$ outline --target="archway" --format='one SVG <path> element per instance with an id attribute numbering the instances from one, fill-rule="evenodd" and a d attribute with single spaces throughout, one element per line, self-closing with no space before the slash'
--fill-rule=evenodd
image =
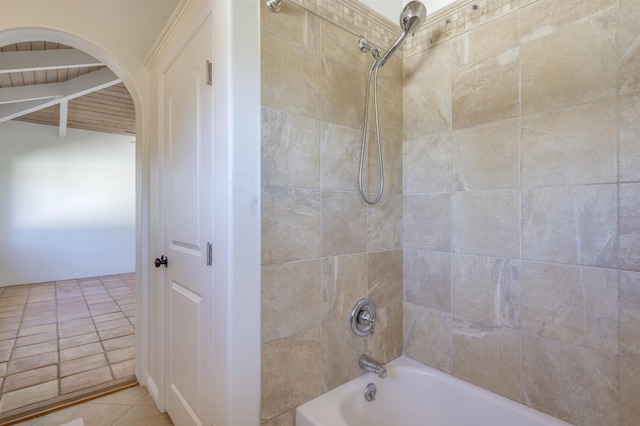
<path id="1" fill-rule="evenodd" d="M 143 124 L 146 113 L 138 85 L 146 82 L 136 82 L 118 60 L 105 50 L 82 38 L 71 34 L 55 30 L 39 28 L 22 28 L 12 30 L 0 31 L 0 46 L 34 40 L 43 40 L 68 45 L 85 52 L 102 62 L 120 78 L 133 98 L 136 114 L 136 184 L 136 263 L 135 267 L 136 277 L 136 309 L 138 313 L 136 317 L 136 375 L 140 383 L 144 384 L 146 368 L 145 364 L 147 349 L 145 343 L 147 339 L 147 312 L 146 299 L 148 278 L 146 264 L 148 248 L 148 234 L 147 230 L 148 216 L 148 161 L 146 157 L 148 150 Z"/>

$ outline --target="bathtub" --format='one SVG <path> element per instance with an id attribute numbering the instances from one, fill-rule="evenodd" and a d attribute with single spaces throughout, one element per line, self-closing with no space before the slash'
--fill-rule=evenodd
<path id="1" fill-rule="evenodd" d="M 296 408 L 296 426 L 543 426 L 568 425 L 570 424 L 453 377 L 403 356 L 387 364 L 388 377 L 382 380 L 372 373 L 367 373 L 351 381 Z M 365 387 L 371 382 L 378 386 L 375 401 L 367 402 L 364 396 Z"/>

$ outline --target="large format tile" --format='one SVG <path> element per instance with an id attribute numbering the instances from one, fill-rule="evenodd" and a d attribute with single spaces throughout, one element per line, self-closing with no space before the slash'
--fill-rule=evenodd
<path id="1" fill-rule="evenodd" d="M 523 192 L 522 233 L 522 259 L 533 260 L 615 268 L 617 264 L 617 185 L 590 185 L 584 186 L 556 187 L 535 189 Z"/>
<path id="2" fill-rule="evenodd" d="M 475 126 L 467 129 L 454 131 L 451 145 L 452 181 L 453 189 L 457 191 L 463 191 L 493 189 L 505 189 L 518 188 L 520 181 L 519 155 L 520 147 L 520 122 L 517 118 Z"/>
<path id="3" fill-rule="evenodd" d="M 262 339 L 263 343 L 295 335 L 302 331 L 319 327 L 321 323 L 321 304 L 320 259 L 315 260 L 268 265 L 262 266 Z M 306 309 L 298 309 L 303 305 Z"/>
<path id="4" fill-rule="evenodd" d="M 513 329 L 520 330 L 521 322 L 521 266 L 520 261 L 486 257 L 472 256 L 453 254 L 451 272 L 452 280 L 452 308 L 454 314 L 491 324 Z"/>
<path id="5" fill-rule="evenodd" d="M 262 108 L 262 116 L 261 169 L 263 186 L 278 186 L 319 189 L 320 185 L 320 123 L 316 120 L 267 108 Z"/>
<path id="6" fill-rule="evenodd" d="M 412 140 L 403 141 L 402 173 L 403 179 L 403 194 L 449 192 L 451 191 L 452 147 L 451 133 L 448 132 Z"/>
<path id="7" fill-rule="evenodd" d="M 321 371 L 321 329 L 317 328 L 292 337 L 263 344 L 261 354 L 262 358 L 261 379 L 262 390 L 261 417 L 262 422 L 268 421 L 301 404 L 318 396 L 322 393 Z"/>
<path id="8" fill-rule="evenodd" d="M 453 239 L 452 244 L 454 253 L 471 254 L 505 258 L 518 258 L 520 253 L 519 230 L 520 226 L 519 209 L 520 196 L 518 190 L 493 190 L 489 191 L 457 192 L 453 194 Z"/>
<path id="9" fill-rule="evenodd" d="M 618 372 L 618 360 L 616 356 L 578 347 L 554 340 L 523 334 L 522 352 L 523 358 L 523 394 L 527 405 L 574 424 L 587 426 L 618 425 L 618 391 L 619 387 Z"/>
<path id="10" fill-rule="evenodd" d="M 334 321 L 347 321 L 350 315 L 351 310 L 357 301 L 367 296 L 368 289 L 367 272 L 367 258 L 366 254 L 355 255 L 323 258 L 321 275 L 322 319 L 323 324 Z"/>
<path id="11" fill-rule="evenodd" d="M 619 108 L 619 178 L 621 182 L 625 182 L 640 181 L 640 145 L 638 141 L 640 138 L 640 121 L 638 118 L 638 111 L 640 111 L 640 93 L 636 93 L 631 95 L 618 97 Z"/>
<path id="12" fill-rule="evenodd" d="M 454 316 L 453 327 L 453 369 L 452 374 L 491 391 L 516 401 L 520 401 L 521 365 L 521 338 L 520 334 L 512 330 L 476 321 L 469 320 Z"/>
<path id="13" fill-rule="evenodd" d="M 434 194 L 432 195 L 403 195 L 403 247 L 426 250 L 451 251 L 451 194 Z"/>
<path id="14" fill-rule="evenodd" d="M 445 312 L 451 312 L 451 253 L 409 249 L 403 249 L 403 281 L 404 301 L 413 304 Z"/>
<path id="15" fill-rule="evenodd" d="M 626 356 L 640 359 L 640 273 L 636 272 L 620 271 L 620 353 Z"/>
<path id="16" fill-rule="evenodd" d="M 619 250 L 619 268 L 627 270 L 640 271 L 640 183 L 620 184 L 619 201 L 620 205 L 619 216 L 620 245 Z"/>
<path id="17" fill-rule="evenodd" d="M 610 269 L 540 263 L 522 262 L 522 328 L 524 332 L 550 338 L 612 354 L 618 354 L 618 275 L 616 270 Z"/>
<path id="18" fill-rule="evenodd" d="M 580 2 L 580 7 L 571 2 L 556 2 L 548 0 L 542 0 L 523 10 L 521 27 L 522 111 L 523 115 L 550 110 L 612 97 L 616 95 L 617 52 L 615 43 L 616 33 L 616 3 L 612 0 L 597 0 L 586 2 Z"/>
<path id="19" fill-rule="evenodd" d="M 320 57 L 318 51 L 284 37 L 263 30 L 261 41 L 261 50 L 269 54 L 261 54 L 261 98 L 263 106 L 302 115 L 313 118 L 320 118 Z"/>
<path id="20" fill-rule="evenodd" d="M 451 314 L 429 309 L 406 302 L 403 307 L 403 326 L 404 342 L 403 346 L 405 355 L 420 362 L 448 373 L 452 372 L 452 318 Z"/>

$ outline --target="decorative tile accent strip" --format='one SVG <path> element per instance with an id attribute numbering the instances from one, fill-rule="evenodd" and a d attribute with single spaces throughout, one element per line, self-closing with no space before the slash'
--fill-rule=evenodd
<path id="1" fill-rule="evenodd" d="M 427 17 L 427 21 L 420 31 L 413 36 L 408 37 L 400 53 L 403 57 L 410 56 L 500 16 L 536 2 L 539 0 L 460 0 Z M 356 35 L 362 35 L 371 43 L 383 50 L 388 48 L 397 38 L 400 33 L 400 28 L 374 10 L 368 7 L 357 0 L 288 0 Z"/>
<path id="2" fill-rule="evenodd" d="M 404 47 L 404 57 L 410 56 L 491 20 L 497 17 L 516 10 L 527 5 L 537 2 L 539 0 L 460 0 L 428 17 L 426 24 L 414 37 L 408 37 Z"/>

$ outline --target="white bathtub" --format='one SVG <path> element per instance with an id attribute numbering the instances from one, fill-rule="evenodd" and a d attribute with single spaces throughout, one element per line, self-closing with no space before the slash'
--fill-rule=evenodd
<path id="1" fill-rule="evenodd" d="M 381 379 L 372 373 L 367 373 L 325 394 L 298 407 L 296 411 L 296 426 L 541 426 L 570 425 L 565 422 L 458 379 L 405 357 L 400 357 L 386 365 L 388 373 L 387 378 Z M 369 402 L 365 400 L 364 390 L 368 383 L 373 383 L 378 387 L 375 401 Z"/>

